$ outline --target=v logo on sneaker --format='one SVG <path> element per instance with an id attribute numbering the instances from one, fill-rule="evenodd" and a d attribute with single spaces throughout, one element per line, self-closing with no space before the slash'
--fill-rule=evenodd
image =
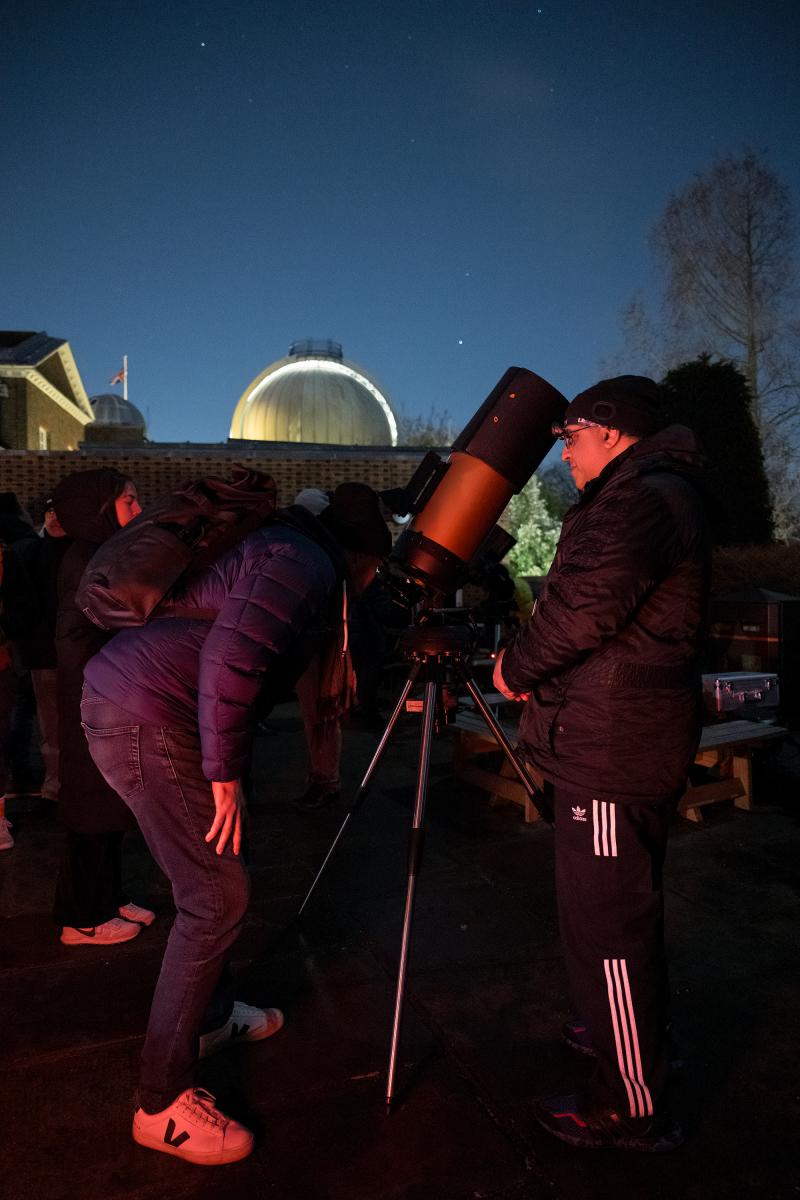
<path id="1" fill-rule="evenodd" d="M 167 1124 L 164 1136 L 164 1143 L 177 1148 L 184 1144 L 192 1136 L 186 1131 L 181 1132 L 177 1137 L 173 1137 L 176 1127 L 174 1119 L 170 1118 Z"/>
<path id="2" fill-rule="evenodd" d="M 250 1029 L 250 1025 L 246 1023 L 240 1026 L 234 1022 L 232 1025 L 230 1037 L 233 1040 L 240 1037 L 246 1036 Z"/>

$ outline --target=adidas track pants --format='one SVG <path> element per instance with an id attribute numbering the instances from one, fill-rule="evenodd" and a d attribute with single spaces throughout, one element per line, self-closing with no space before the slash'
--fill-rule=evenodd
<path id="1" fill-rule="evenodd" d="M 612 1108 L 630 1118 L 649 1118 L 657 1110 L 667 1075 L 668 980 L 664 941 L 662 874 L 669 825 L 675 811 L 675 802 L 619 803 L 555 785 L 552 796 L 555 812 L 556 884 L 562 948 L 576 1010 L 589 1027 L 597 1057 L 591 1100 L 602 1108 Z"/>

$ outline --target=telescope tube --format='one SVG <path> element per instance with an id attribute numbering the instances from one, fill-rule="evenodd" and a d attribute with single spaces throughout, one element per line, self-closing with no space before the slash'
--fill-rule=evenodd
<path id="1" fill-rule="evenodd" d="M 396 543 L 393 556 L 419 583 L 445 593 L 460 586 L 472 559 L 485 540 L 513 494 L 521 490 L 553 445 L 552 425 L 562 420 L 568 400 L 543 378 L 524 368 L 509 368 L 453 444 L 444 473 L 432 494 Z"/>

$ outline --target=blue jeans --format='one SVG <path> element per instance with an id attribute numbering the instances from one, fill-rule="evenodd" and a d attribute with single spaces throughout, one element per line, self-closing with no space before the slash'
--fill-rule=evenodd
<path id="1" fill-rule="evenodd" d="M 202 774 L 200 740 L 197 730 L 145 725 L 138 718 L 97 695 L 86 684 L 81 709 L 82 721 L 93 759 L 106 780 L 132 810 L 154 858 L 171 882 L 177 915 L 169 937 L 151 1009 L 143 1050 L 138 1103 L 149 1113 L 161 1111 L 192 1084 L 200 1034 L 223 1024 L 230 1013 L 230 1001 L 225 1004 L 223 989 L 228 954 L 241 929 L 249 901 L 249 876 L 242 857 L 234 855 L 229 845 L 220 856 L 204 839 L 216 812 L 210 783 Z"/>

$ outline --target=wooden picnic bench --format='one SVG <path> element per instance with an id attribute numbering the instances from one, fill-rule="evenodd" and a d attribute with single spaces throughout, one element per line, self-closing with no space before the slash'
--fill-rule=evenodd
<path id="1" fill-rule="evenodd" d="M 704 726 L 694 765 L 712 769 L 713 778 L 688 786 L 679 806 L 682 816 L 696 822 L 702 821 L 702 807 L 725 800 L 733 800 L 736 807 L 747 810 L 752 807 L 752 755 L 754 751 L 788 733 L 784 727 L 746 720 L 735 720 Z M 460 708 L 450 726 L 456 733 L 454 752 L 454 774 L 460 779 L 490 793 L 492 803 L 514 802 L 523 806 L 525 822 L 539 820 L 539 815 L 505 757 L 499 770 L 490 770 L 475 761 L 477 756 L 499 748 L 479 713 L 473 709 Z M 517 721 L 498 717 L 498 722 L 513 745 L 517 735 Z M 498 693 L 485 696 L 491 707 L 499 706 L 504 700 Z M 529 768 L 533 781 L 540 785 L 541 777 Z"/>

